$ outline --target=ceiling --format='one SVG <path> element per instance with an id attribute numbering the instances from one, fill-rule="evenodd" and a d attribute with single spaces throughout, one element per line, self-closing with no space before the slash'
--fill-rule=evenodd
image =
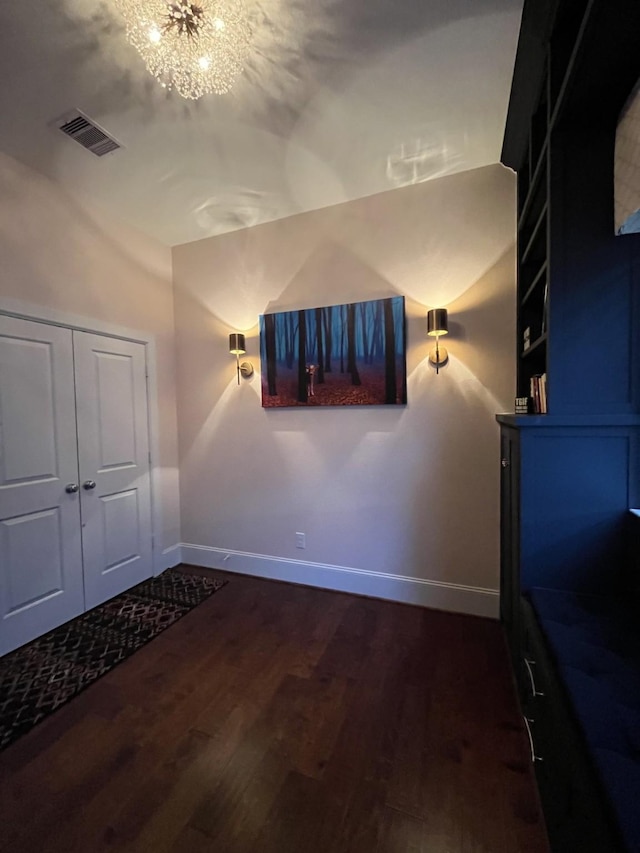
<path id="1" fill-rule="evenodd" d="M 229 95 L 209 95 L 193 103 L 165 90 L 149 76 L 136 52 L 125 42 L 123 26 L 112 0 L 3 0 L 0 10 L 0 149 L 128 223 L 171 246 L 270 221 L 499 161 L 523 0 L 245 0 L 253 27 L 253 47 L 245 71 Z M 73 107 L 81 109 L 124 145 L 121 150 L 99 159 L 50 125 Z"/>

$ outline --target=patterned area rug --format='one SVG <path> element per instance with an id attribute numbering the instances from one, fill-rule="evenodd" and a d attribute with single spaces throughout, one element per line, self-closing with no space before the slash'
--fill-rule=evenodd
<path id="1" fill-rule="evenodd" d="M 222 587 L 227 581 L 188 574 L 170 569 L 50 632 L 42 637 L 0 659 L 0 750 L 12 743 L 39 722 L 148 642 Z"/>

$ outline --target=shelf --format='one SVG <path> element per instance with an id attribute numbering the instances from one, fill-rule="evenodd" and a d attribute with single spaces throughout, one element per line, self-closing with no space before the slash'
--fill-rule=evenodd
<path id="1" fill-rule="evenodd" d="M 561 81 L 554 101 L 552 96 L 550 104 L 550 116 L 549 127 L 550 131 L 554 127 L 563 108 L 573 75 L 574 69 L 580 52 L 583 45 L 584 36 L 588 26 L 589 20 L 595 4 L 595 0 L 588 0 L 587 4 L 582 16 L 572 48 L 567 61 L 564 73 L 560 75 Z"/>
<path id="2" fill-rule="evenodd" d="M 527 289 L 521 300 L 521 306 L 524 306 L 528 301 L 541 281 L 545 276 L 548 269 L 548 261 L 545 260 L 532 282 Z"/>
<path id="3" fill-rule="evenodd" d="M 543 206 L 542 210 L 535 224 L 529 241 L 523 252 L 521 260 L 521 264 L 524 265 L 527 263 L 533 247 L 539 235 L 539 231 L 545 220 L 548 210 L 548 201 L 546 201 Z"/>
<path id="4" fill-rule="evenodd" d="M 529 145 L 529 171 L 533 181 L 533 177 L 541 159 L 542 153 L 548 138 L 549 114 L 549 58 L 545 61 L 546 71 L 541 84 L 537 104 L 530 120 Z"/>
<path id="5" fill-rule="evenodd" d="M 546 158 L 548 147 L 548 137 L 547 137 L 541 150 L 536 167 L 529 185 L 528 191 L 522 207 L 518 222 L 518 231 L 521 231 L 528 215 L 534 199 L 539 187 L 540 181 L 543 174 L 546 176 Z"/>
<path id="6" fill-rule="evenodd" d="M 507 426 L 535 428 L 536 426 L 575 427 L 581 428 L 640 427 L 640 415 L 601 415 L 597 414 L 589 415 L 557 415 L 533 413 L 529 414 L 521 414 L 505 413 L 496 415 L 496 421 Z"/>
<path id="7" fill-rule="evenodd" d="M 548 333 L 544 332 L 533 342 L 527 350 L 523 350 L 521 354 L 521 358 L 527 358 L 535 351 L 545 343 L 547 339 L 547 334 Z"/>

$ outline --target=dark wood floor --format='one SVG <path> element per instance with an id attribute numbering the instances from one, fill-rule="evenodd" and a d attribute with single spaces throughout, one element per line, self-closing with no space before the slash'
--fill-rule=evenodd
<path id="1" fill-rule="evenodd" d="M 98 853 L 102 851 L 147 851 L 151 853 L 483 853 L 546 853 L 547 845 L 532 778 L 526 736 L 519 719 L 500 627 L 494 622 L 245 577 L 230 576 L 230 584 L 0 755 L 0 850 L 15 853 Z"/>

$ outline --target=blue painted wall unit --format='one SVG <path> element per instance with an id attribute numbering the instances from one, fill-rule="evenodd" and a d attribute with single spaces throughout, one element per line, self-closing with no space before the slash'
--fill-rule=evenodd
<path id="1" fill-rule="evenodd" d="M 525 5 L 502 155 L 503 162 L 518 172 L 518 287 L 517 396 L 529 396 L 531 376 L 544 373 L 547 377 L 548 415 L 498 415 L 502 430 L 502 552 L 503 616 L 508 625 L 519 605 L 519 592 L 535 585 L 587 591 L 607 588 L 614 573 L 623 571 L 625 519 L 629 508 L 640 505 L 639 443 L 640 439 L 640 234 L 614 236 L 614 147 L 618 117 L 640 74 L 640 4 L 633 0 L 528 0 Z M 524 350 L 524 329 L 529 328 L 532 345 Z"/>
<path id="2" fill-rule="evenodd" d="M 528 600 L 532 588 L 568 591 L 572 594 L 611 594 L 640 589 L 640 517 L 631 522 L 630 508 L 640 507 L 640 234 L 614 236 L 614 149 L 618 116 L 640 77 L 640 4 L 635 0 L 526 0 L 501 161 L 518 172 L 518 279 L 517 396 L 529 396 L 532 377 L 546 374 L 547 414 L 497 415 L 501 430 L 501 612 L 534 755 L 534 718 L 548 755 L 545 763 L 534 757 L 552 848 L 563 853 L 627 850 L 603 800 L 602 789 L 573 724 L 574 715 Z M 534 682 L 532 648 L 539 649 L 552 700 L 544 708 Z M 556 734 L 561 731 L 568 746 L 565 750 Z"/>

